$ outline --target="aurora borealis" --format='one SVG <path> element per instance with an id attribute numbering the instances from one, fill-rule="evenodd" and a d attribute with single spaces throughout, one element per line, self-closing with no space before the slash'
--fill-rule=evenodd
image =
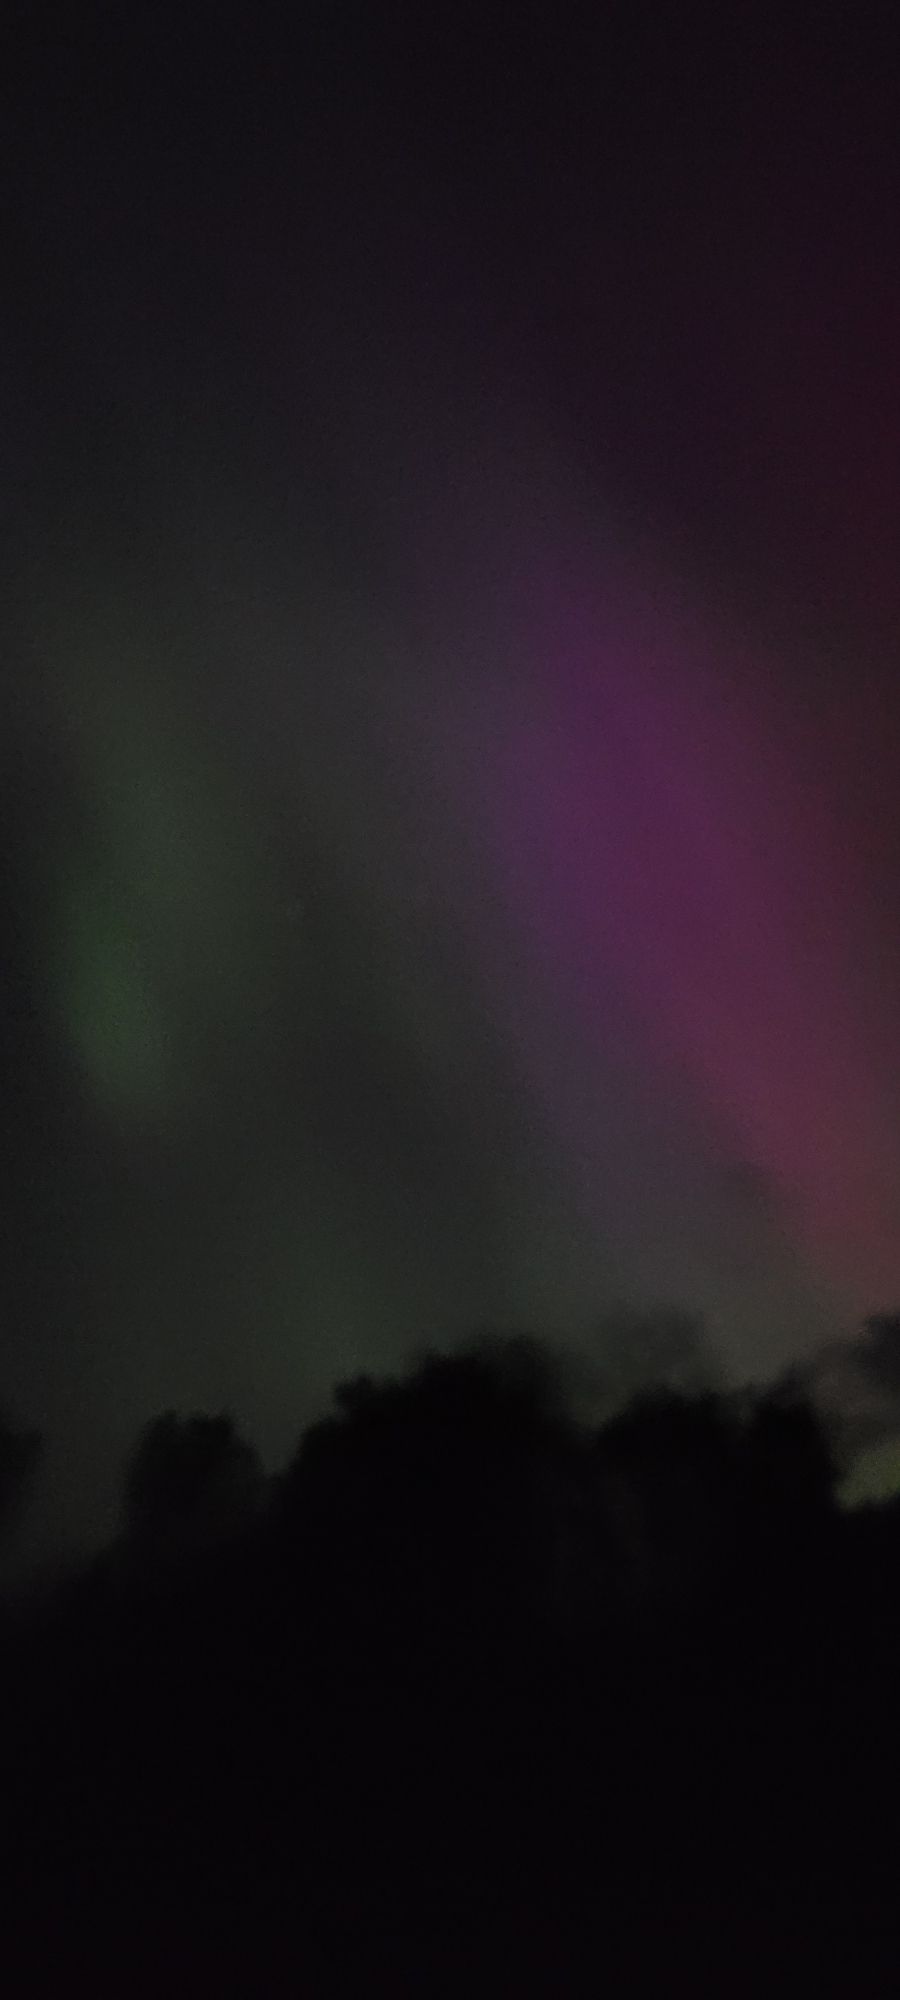
<path id="1" fill-rule="evenodd" d="M 36 37 L 28 77 L 56 83 L 47 141 L 36 147 L 22 80 L 8 86 L 22 215 L 13 277 L 21 307 L 5 469 L 7 664 L 3 685 L 9 1254 L 5 1395 L 48 1435 L 44 1539 L 108 1525 L 122 1451 L 159 1407 L 232 1408 L 276 1464 L 340 1377 L 482 1324 L 537 1327 L 594 1355 L 599 1321 L 621 1301 L 695 1308 L 728 1375 L 763 1375 L 900 1301 L 900 818 L 897 807 L 897 273 L 887 225 L 892 170 L 879 91 L 848 96 L 837 47 L 811 73 L 799 38 L 772 97 L 770 45 L 717 46 L 703 75 L 667 34 L 655 58 L 586 24 L 524 25 L 518 46 L 465 22 L 393 31 L 343 9 L 311 24 L 291 94 L 276 41 L 249 24 L 188 34 L 180 68 L 146 22 L 106 71 Z"/>

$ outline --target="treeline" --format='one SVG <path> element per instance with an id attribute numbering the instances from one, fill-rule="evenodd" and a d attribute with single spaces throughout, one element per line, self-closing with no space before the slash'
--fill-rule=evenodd
<path id="1" fill-rule="evenodd" d="M 893 1901 L 898 1734 L 900 1513 L 893 1506 L 849 1516 L 835 1506 L 835 1465 L 814 1413 L 790 1383 L 755 1398 L 664 1390 L 640 1396 L 603 1422 L 577 1421 L 550 1354 L 528 1341 L 485 1342 L 453 1357 L 428 1356 L 395 1381 L 357 1380 L 338 1389 L 332 1414 L 307 1432 L 284 1476 L 270 1481 L 228 1418 L 162 1416 L 146 1428 L 127 1470 L 119 1541 L 38 1614 L 5 1628 L 3 1822 L 9 1903 L 38 1961 L 51 1935 L 79 1940 L 95 1979 L 155 1984 L 175 1962 L 212 1982 L 288 1991 L 396 1990 L 558 1991 L 584 1952 L 612 1983 L 686 1976 L 698 1953 L 718 1969 L 700 1990 L 761 1991 L 803 1960 L 824 1975 L 841 1943 L 855 1940 L 855 1991 L 866 1991 L 863 1958 L 880 1950 Z"/>

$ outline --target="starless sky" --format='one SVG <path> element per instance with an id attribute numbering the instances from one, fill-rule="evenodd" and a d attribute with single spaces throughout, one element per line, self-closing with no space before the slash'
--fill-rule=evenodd
<path id="1" fill-rule="evenodd" d="M 617 1300 L 697 1307 L 730 1374 L 762 1375 L 900 1298 L 900 808 L 897 129 L 886 54 L 853 18 L 663 8 L 470 9 L 149 7 L 55 10 L 21 7 L 3 89 L 4 186 L 12 198 L 3 353 L 2 951 L 4 1312 L 1 1393 L 49 1438 L 37 1530 L 48 1542 L 109 1527 L 121 1457 L 143 1418 L 168 1405 L 232 1409 L 275 1463 L 341 1376 L 483 1323 L 536 1326 L 595 1351 L 597 1324 Z"/>

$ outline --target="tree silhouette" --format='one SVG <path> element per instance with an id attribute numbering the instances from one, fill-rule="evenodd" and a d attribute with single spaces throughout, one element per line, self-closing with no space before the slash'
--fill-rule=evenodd
<path id="1" fill-rule="evenodd" d="M 892 1398 L 900 1394 L 900 1312 L 871 1315 L 865 1323 L 863 1340 L 859 1349 L 859 1355 L 867 1372 Z"/>
<path id="2" fill-rule="evenodd" d="M 899 1646 L 890 1606 L 900 1515 L 838 1517 L 832 1506 L 830 1456 L 796 1380 L 745 1398 L 645 1395 L 598 1429 L 566 1418 L 556 1360 L 533 1343 L 482 1336 L 461 1354 L 424 1356 L 399 1380 L 360 1378 L 337 1389 L 333 1413 L 310 1430 L 250 1537 L 240 1533 L 265 1493 L 257 1458 L 227 1417 L 160 1415 L 141 1433 L 127 1472 L 123 1550 L 29 1634 L 2 1659 L 19 1774 L 6 1790 L 7 1872 L 77 1902 L 114 1893 L 130 1924 L 147 1912 L 158 1868 L 186 1912 L 256 1907 L 261 1936 L 272 1914 L 272 1883 L 303 1883 L 306 1906 L 319 1911 L 325 1948 L 349 1923 L 366 1943 L 385 1918 L 403 1934 L 497 1904 L 515 1938 L 530 1910 L 571 1894 L 595 1937 L 597 1880 L 633 1896 L 643 1921 L 690 1891 L 698 1864 L 724 1909 L 732 1880 L 771 1852 L 780 1871 L 807 1852 L 817 1893 L 837 1784 L 842 1814 L 864 1825 L 867 1788 L 887 1822 Z"/>
<path id="3" fill-rule="evenodd" d="M 683 1398 L 700 1398 L 720 1388 L 719 1372 L 711 1354 L 702 1317 L 678 1307 L 662 1306 L 645 1310 L 622 1307 L 607 1313 L 598 1325 L 596 1338 L 607 1406 L 619 1410 L 637 1398 L 663 1390 Z"/>
<path id="4" fill-rule="evenodd" d="M 755 1405 L 746 1433 L 745 1448 L 756 1502 L 763 1516 L 778 1523 L 779 1533 L 795 1522 L 817 1520 L 832 1509 L 837 1469 L 821 1422 L 793 1376 L 789 1374 Z"/>
<path id="5" fill-rule="evenodd" d="M 0 1536 L 5 1536 L 14 1527 L 40 1454 L 42 1440 L 37 1432 L 18 1431 L 6 1416 L 0 1412 Z"/>
<path id="6" fill-rule="evenodd" d="M 736 1539 L 745 1488 L 740 1430 L 727 1406 L 711 1394 L 694 1400 L 661 1389 L 636 1400 L 598 1434 L 589 1458 L 595 1506 L 603 1512 L 607 1529 L 606 1545 L 615 1555 L 611 1580 L 628 1604 L 664 1604 L 689 1597 L 709 1583 Z"/>
<path id="7" fill-rule="evenodd" d="M 366 1377 L 338 1388 L 338 1413 L 309 1432 L 285 1481 L 281 1508 L 313 1566 L 320 1587 L 346 1610 L 373 1620 L 389 1617 L 488 1622 L 538 1589 L 541 1566 L 547 1559 L 552 1469 L 565 1441 L 565 1424 L 552 1399 L 552 1366 L 524 1340 L 502 1345 L 485 1336 L 465 1354 L 425 1357 L 407 1379 L 376 1384 Z"/>
<path id="8" fill-rule="evenodd" d="M 206 1546 L 228 1537 L 253 1518 L 263 1500 L 264 1480 L 257 1452 L 238 1436 L 231 1417 L 195 1415 L 182 1418 L 170 1410 L 151 1421 L 142 1432 L 126 1475 L 124 1512 L 127 1541 L 139 1549 L 173 1552 Z"/>

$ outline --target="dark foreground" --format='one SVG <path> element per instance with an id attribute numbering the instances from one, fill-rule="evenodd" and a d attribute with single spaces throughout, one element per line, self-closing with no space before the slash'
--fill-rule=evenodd
<path id="1" fill-rule="evenodd" d="M 714 1533 L 664 1534 L 652 1507 L 631 1512 L 624 1542 L 621 1481 L 615 1535 L 573 1526 L 547 1540 L 547 1484 L 517 1478 L 534 1453 L 474 1438 L 468 1413 L 465 1451 L 446 1458 L 432 1429 L 417 1474 L 394 1433 L 387 1454 L 332 1428 L 269 1513 L 229 1547 L 176 1561 L 118 1552 L 45 1612 L 5 1631 L 3 1833 L 6 1991 L 281 1993 L 557 1993 L 582 1987 L 619 1994 L 890 1993 L 898 1984 L 900 1745 L 900 1521 L 891 1510 L 845 1518 L 805 1479 L 737 1497 L 718 1460 Z M 688 1518 L 670 1452 L 661 1525 Z M 695 1470 L 705 1449 L 695 1424 L 684 1463 Z"/>

